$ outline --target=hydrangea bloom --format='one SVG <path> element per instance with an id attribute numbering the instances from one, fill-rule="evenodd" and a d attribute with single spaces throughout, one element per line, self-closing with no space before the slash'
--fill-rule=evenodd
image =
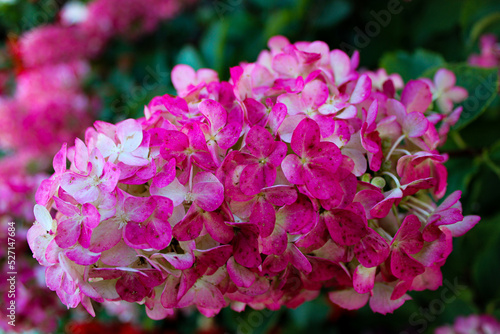
<path id="1" fill-rule="evenodd" d="M 499 44 L 496 36 L 492 34 L 487 34 L 480 37 L 480 49 L 481 53 L 478 55 L 474 54 L 469 57 L 468 62 L 472 65 L 489 68 L 496 67 L 500 66 L 500 44 Z"/>
<path id="2" fill-rule="evenodd" d="M 455 322 L 452 326 L 444 326 L 440 327 L 435 330 L 435 334 L 465 334 L 469 333 L 486 334 L 491 334 L 500 333 L 500 322 L 493 317 L 489 315 L 472 315 L 465 317 L 458 317 Z"/>
<path id="3" fill-rule="evenodd" d="M 408 291 L 435 289 L 442 283 L 441 268 L 452 249 L 452 238 L 463 235 L 479 221 L 479 216 L 462 216 L 459 192 L 454 192 L 438 206 L 434 203 L 446 193 L 446 156 L 436 151 L 456 117 L 446 109 L 433 110 L 431 104 L 444 96 L 454 104 L 467 96 L 461 88 L 454 87 L 453 72 L 438 72 L 433 81 L 421 79 L 403 83 L 400 77 L 378 73 L 358 73 L 358 53 L 351 57 L 320 42 L 291 44 L 285 37 L 277 36 L 268 41 L 270 50 L 262 51 L 256 63 L 245 63 L 231 69 L 231 81 L 221 83 L 213 71 L 177 65 L 171 75 L 180 97 L 157 96 L 145 108 L 145 117 L 113 124 L 98 121 L 86 131 L 85 141 L 77 139 L 72 147 L 63 146 L 53 162 L 56 172 L 37 193 L 36 220 L 27 237 L 35 257 L 45 267 L 48 285 L 69 308 L 81 304 L 93 315 L 92 301 L 124 301 L 144 304 L 148 315 L 157 320 L 173 314 L 175 309 L 195 305 L 204 315 L 212 316 L 228 305 L 234 309 L 295 307 L 318 296 L 320 289 L 327 289 L 330 300 L 346 309 L 357 309 L 368 303 L 374 312 L 391 313 L 409 299 Z M 384 82 L 373 86 L 371 77 Z M 459 91 L 452 99 L 447 93 Z M 71 165 L 66 171 L 66 156 Z"/>

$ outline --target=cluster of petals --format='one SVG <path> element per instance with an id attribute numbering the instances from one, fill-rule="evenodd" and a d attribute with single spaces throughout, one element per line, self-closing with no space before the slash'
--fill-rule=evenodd
<path id="1" fill-rule="evenodd" d="M 38 27 L 24 34 L 19 41 L 19 52 L 24 66 L 29 68 L 36 67 L 46 64 L 53 64 L 88 59 L 96 56 L 103 50 L 109 40 L 116 36 L 132 38 L 154 31 L 160 22 L 176 15 L 185 3 L 178 0 L 145 0 L 141 1 L 127 0 L 95 0 L 85 4 L 78 2 L 70 2 L 64 6 L 60 13 L 58 22 Z"/>
<path id="2" fill-rule="evenodd" d="M 491 315 L 473 315 L 467 316 L 461 316 L 456 318 L 454 324 L 450 326 L 444 326 L 440 327 L 435 330 L 435 334 L 465 334 L 469 333 L 488 334 L 500 333 L 500 322 Z"/>
<path id="3" fill-rule="evenodd" d="M 15 306 L 16 326 L 12 326 L 11 319 L 7 316 L 0 318 L 0 332 L 15 333 L 26 333 L 30 331 L 34 328 L 44 333 L 51 333 L 57 330 L 58 322 L 58 318 L 63 314 L 65 310 L 63 306 L 58 300 L 57 296 L 46 293 L 46 286 L 44 278 L 44 268 L 33 263 L 33 259 L 27 256 L 30 252 L 26 239 L 27 229 L 18 224 L 14 226 L 16 228 L 15 271 L 15 296 L 12 295 L 11 282 L 9 273 L 13 272 L 12 267 L 12 250 L 8 255 L 8 228 L 13 226 L 14 217 L 2 213 L 0 216 L 0 238 L 5 241 L 5 246 L 0 252 L 0 268 L 5 273 L 0 284 L 0 307 L 5 310 L 8 310 L 11 304 L 11 300 L 15 300 Z M 49 307 L 51 312 L 46 312 Z"/>
<path id="4" fill-rule="evenodd" d="M 494 34 L 486 34 L 480 37 L 480 54 L 473 54 L 469 56 L 468 63 L 475 66 L 489 68 L 500 67 L 500 44 Z"/>
<path id="5" fill-rule="evenodd" d="M 452 238 L 463 235 L 479 221 L 479 216 L 462 216 L 459 190 L 445 198 L 447 181 L 446 157 L 437 150 L 461 112 L 461 107 L 449 109 L 449 101 L 456 103 L 467 96 L 465 90 L 454 86 L 455 74 L 441 69 L 432 80 L 414 80 L 404 83 L 398 75 L 358 71 L 359 53 L 350 56 L 339 50 L 331 50 L 323 41 L 292 43 L 280 35 L 269 40 L 269 49 L 261 52 L 256 63 L 245 63 L 230 69 L 230 81 L 220 81 L 215 71 L 178 65 L 172 70 L 172 81 L 179 96 L 156 96 L 145 108 L 143 119 L 127 119 L 116 124 L 96 121 L 83 138 L 62 147 L 53 160 L 54 175 L 43 181 L 36 194 L 35 221 L 27 236 L 35 258 L 46 268 L 46 283 L 69 308 L 81 304 L 93 315 L 92 302 L 123 301 L 144 304 L 149 318 L 161 319 L 173 314 L 175 310 L 195 305 L 205 316 L 213 316 L 226 306 L 241 312 L 248 306 L 255 309 L 288 307 L 294 308 L 326 291 L 331 301 L 346 309 L 357 309 L 368 303 L 374 312 L 391 313 L 411 297 L 406 292 L 438 288 L 442 281 L 441 268 L 452 249 Z"/>

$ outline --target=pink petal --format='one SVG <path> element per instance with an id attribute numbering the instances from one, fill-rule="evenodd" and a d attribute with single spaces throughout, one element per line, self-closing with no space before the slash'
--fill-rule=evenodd
<path id="1" fill-rule="evenodd" d="M 65 172 L 66 170 L 66 163 L 67 149 L 67 145 L 68 144 L 64 143 L 61 148 L 56 154 L 53 159 L 53 167 L 56 174 L 61 174 Z"/>
<path id="2" fill-rule="evenodd" d="M 259 227 L 260 235 L 262 237 L 267 237 L 273 232 L 276 219 L 275 211 L 273 205 L 265 201 L 258 199 L 254 204 L 249 218 L 249 222 Z"/>
<path id="3" fill-rule="evenodd" d="M 65 253 L 68 258 L 77 264 L 80 265 L 86 266 L 91 265 L 95 263 L 99 260 L 100 256 L 100 254 L 91 252 L 87 249 L 86 249 L 79 245 L 76 246 L 78 247 L 73 248 Z"/>
<path id="4" fill-rule="evenodd" d="M 394 276 L 400 278 L 404 280 L 411 279 L 423 273 L 425 270 L 424 266 L 419 262 L 411 257 L 403 251 L 397 249 L 393 249 L 391 256 L 391 270 Z"/>
<path id="5" fill-rule="evenodd" d="M 354 290 L 360 294 L 364 294 L 370 292 L 374 288 L 375 280 L 375 276 L 377 267 L 367 268 L 361 265 L 358 265 L 355 270 L 353 274 L 353 284 Z"/>
<path id="6" fill-rule="evenodd" d="M 172 82 L 177 91 L 179 92 L 183 91 L 188 88 L 189 85 L 195 84 L 196 73 L 194 69 L 187 65 L 181 64 L 176 66 L 172 69 L 171 78 Z"/>
<path id="7" fill-rule="evenodd" d="M 275 185 L 277 186 L 268 187 L 262 190 L 265 195 L 267 200 L 272 204 L 278 206 L 288 205 L 294 203 L 297 199 L 297 190 L 292 186 Z"/>
<path id="8" fill-rule="evenodd" d="M 368 234 L 357 243 L 354 247 L 355 254 L 358 260 L 364 267 L 369 268 L 376 267 L 385 261 L 389 255 L 390 250 L 389 246 L 383 237 L 382 237 L 372 229 L 368 227 Z"/>
<path id="9" fill-rule="evenodd" d="M 173 202 L 173 206 L 177 206 L 183 203 L 185 199 L 187 192 L 186 187 L 181 184 L 176 177 L 172 182 L 165 187 L 159 187 L 158 183 L 154 182 L 152 184 L 150 190 L 151 195 L 162 196 L 168 198 Z"/>
<path id="10" fill-rule="evenodd" d="M 120 140 L 122 149 L 125 152 L 131 152 L 139 147 L 143 139 L 142 125 L 134 119 L 127 119 L 117 124 L 116 136 Z"/>
<path id="11" fill-rule="evenodd" d="M 419 137 L 425 134 L 429 126 L 429 123 L 425 116 L 420 112 L 411 112 L 405 116 L 402 126 L 403 127 L 403 131 L 408 137 L 412 138 Z"/>
<path id="12" fill-rule="evenodd" d="M 204 226 L 211 237 L 218 242 L 225 244 L 229 243 L 232 239 L 234 235 L 234 232 L 232 227 L 225 224 L 223 216 L 221 214 L 214 212 L 209 212 L 202 214 Z"/>
<path id="13" fill-rule="evenodd" d="M 235 261 L 241 265 L 248 268 L 253 268 L 257 267 L 262 263 L 259 250 L 258 239 L 258 235 L 257 231 L 250 230 L 249 228 L 244 228 L 234 235 L 235 236 L 233 240 L 234 256 Z"/>
<path id="14" fill-rule="evenodd" d="M 303 184 L 305 183 L 303 166 L 300 159 L 296 154 L 290 154 L 283 159 L 281 166 L 282 170 L 286 178 L 290 183 L 297 184 Z"/>
<path id="15" fill-rule="evenodd" d="M 325 223 L 332 238 L 338 245 L 354 245 L 360 241 L 367 233 L 366 224 L 360 216 L 348 210 L 336 209 L 324 214 Z"/>
<path id="16" fill-rule="evenodd" d="M 344 52 L 340 50 L 336 49 L 330 52 L 330 64 L 332 68 L 335 79 L 335 84 L 337 87 L 340 86 L 346 82 L 351 79 L 350 72 L 351 74 L 351 61 L 348 55 Z"/>
<path id="17" fill-rule="evenodd" d="M 280 225 L 276 224 L 273 231 L 269 236 L 262 239 L 262 253 L 269 255 L 273 254 L 276 255 L 280 255 L 284 253 L 287 248 L 288 241 L 287 234 L 284 228 Z"/>
<path id="18" fill-rule="evenodd" d="M 224 199 L 224 187 L 216 177 L 212 173 L 206 172 L 199 172 L 194 178 L 193 183 L 194 181 L 193 192 L 195 195 L 195 199 L 194 203 L 201 207 L 203 209 L 207 211 L 213 211 L 217 209 L 222 203 Z"/>
<path id="19" fill-rule="evenodd" d="M 471 229 L 479 222 L 481 218 L 479 216 L 475 216 L 469 215 L 470 216 L 465 216 L 463 220 L 460 222 L 454 223 L 456 224 L 446 225 L 446 226 L 451 232 L 453 237 L 458 237 L 462 236 Z"/>
<path id="20" fill-rule="evenodd" d="M 215 101 L 210 99 L 206 99 L 201 102 L 198 106 L 200 112 L 209 120 L 211 127 L 212 131 L 217 131 L 224 127 L 227 121 L 227 112 L 221 104 Z"/>
<path id="21" fill-rule="evenodd" d="M 217 143 L 221 149 L 225 150 L 230 148 L 237 142 L 240 137 L 240 134 L 242 129 L 242 125 L 237 122 L 230 122 L 218 133 L 216 137 Z"/>
<path id="22" fill-rule="evenodd" d="M 261 191 L 262 187 L 263 188 L 274 183 L 274 180 L 271 182 L 267 182 L 264 167 L 261 163 L 255 163 L 245 166 L 241 174 L 240 181 L 240 188 L 243 193 L 250 196 L 257 194 Z M 274 168 L 274 178 L 276 177 L 276 171 Z M 272 183 L 268 185 L 267 183 Z"/>
<path id="23" fill-rule="evenodd" d="M 305 118 L 298 124 L 294 131 L 292 136 L 291 147 L 296 154 L 300 156 L 305 156 L 306 153 L 315 146 L 319 144 L 321 136 L 320 135 L 320 130 L 318 125 L 313 119 Z"/>
<path id="24" fill-rule="evenodd" d="M 57 233 L 55 239 L 59 247 L 64 248 L 68 248 L 74 245 L 78 240 L 80 236 L 81 230 L 81 223 L 74 219 L 68 219 L 59 223 L 57 229 Z"/>
<path id="25" fill-rule="evenodd" d="M 102 222 L 93 230 L 91 239 L 90 244 L 89 250 L 95 253 L 103 252 L 104 251 L 110 249 L 118 243 L 122 238 L 122 230 L 118 229 L 119 223 L 113 217 Z"/>
<path id="26" fill-rule="evenodd" d="M 368 75 L 364 74 L 359 77 L 359 78 L 349 100 L 350 103 L 356 104 L 360 103 L 364 101 L 370 96 L 372 89 L 372 84 L 371 80 Z"/>
<path id="27" fill-rule="evenodd" d="M 424 113 L 432 102 L 432 94 L 430 90 L 428 85 L 422 81 L 418 80 L 410 80 L 406 85 L 401 94 L 401 101 L 406 108 L 409 113 L 413 112 L 417 112 Z"/>
<path id="28" fill-rule="evenodd" d="M 273 149 L 275 141 L 272 135 L 264 128 L 260 126 L 253 126 L 248 133 L 245 142 L 247 147 L 253 155 L 260 159 L 266 157 L 270 155 Z"/>
<path id="29" fill-rule="evenodd" d="M 449 70 L 442 68 L 437 71 L 434 77 L 434 81 L 437 89 L 442 91 L 452 87 L 454 86 L 456 82 L 456 78 L 454 73 Z"/>
<path id="30" fill-rule="evenodd" d="M 364 294 L 359 294 L 353 289 L 344 290 L 329 292 L 328 295 L 329 299 L 334 303 L 343 308 L 349 310 L 356 310 L 362 307 L 367 303 L 370 296 L 368 293 Z"/>
<path id="31" fill-rule="evenodd" d="M 232 256 L 227 263 L 227 269 L 229 276 L 236 286 L 248 288 L 255 282 L 255 274 L 248 269 L 238 264 Z"/>
<path id="32" fill-rule="evenodd" d="M 278 210 L 276 217 L 277 221 L 287 232 L 292 234 L 296 234 L 303 231 L 304 229 L 308 231 L 315 225 L 316 219 L 312 204 L 308 197 L 300 195 L 295 203 L 290 205 L 286 205 Z"/>
<path id="33" fill-rule="evenodd" d="M 391 300 L 391 296 L 393 289 L 392 287 L 386 284 L 382 283 L 376 283 L 373 290 L 373 295 L 370 299 L 370 308 L 375 312 L 383 314 L 391 313 L 398 308 L 403 305 L 406 300 L 410 300 L 412 298 L 406 294 L 396 300 Z"/>

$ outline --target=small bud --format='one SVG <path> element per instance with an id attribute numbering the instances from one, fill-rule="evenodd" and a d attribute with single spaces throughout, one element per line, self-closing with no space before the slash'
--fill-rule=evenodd
<path id="1" fill-rule="evenodd" d="M 385 187 L 386 183 L 385 179 L 379 176 L 375 177 L 371 180 L 371 184 L 381 189 L 383 189 Z"/>

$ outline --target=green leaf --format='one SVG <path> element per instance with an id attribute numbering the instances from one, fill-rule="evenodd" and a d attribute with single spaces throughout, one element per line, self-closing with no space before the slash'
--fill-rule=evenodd
<path id="1" fill-rule="evenodd" d="M 495 297 L 500 297 L 500 291 L 498 283 L 498 277 L 500 277 L 500 266 L 498 266 L 498 257 L 500 253 L 500 229 L 496 229 L 496 233 L 492 235 L 486 240 L 484 240 L 486 246 L 482 251 L 477 254 L 476 260 L 473 266 L 473 278 L 476 287 L 483 297 L 489 300 L 493 299 Z M 498 226 L 500 223 L 500 216 L 497 216 L 489 220 L 480 222 L 480 224 L 486 225 L 487 224 L 494 224 Z"/>
<path id="2" fill-rule="evenodd" d="M 455 73 L 457 80 L 455 85 L 463 87 L 467 90 L 469 95 L 467 99 L 460 104 L 463 108 L 462 114 L 459 120 L 454 127 L 455 130 L 461 129 L 471 122 L 483 113 L 495 98 L 499 89 L 498 82 L 498 73 L 497 69 L 490 69 L 473 67 L 466 64 L 450 64 L 443 66 L 439 66 L 426 72 L 424 76 L 432 79 L 436 71 L 440 68 L 446 68 Z"/>
<path id="3" fill-rule="evenodd" d="M 442 66 L 446 63 L 441 55 L 422 49 L 418 49 L 413 53 L 409 53 L 405 51 L 400 51 L 387 53 L 381 58 L 380 67 L 385 68 L 388 73 L 399 73 L 405 82 L 421 77 L 428 69 L 438 66 Z"/>
<path id="4" fill-rule="evenodd" d="M 473 44 L 478 36 L 478 32 L 474 31 L 474 27 L 478 24 L 482 25 L 489 22 L 487 18 L 493 13 L 497 12 L 496 13 L 500 12 L 500 2 L 497 0 L 466 0 L 462 8 L 461 16 L 460 23 L 461 21 L 462 30 L 470 48 Z M 481 23 L 481 21 L 486 18 L 487 22 Z"/>
<path id="5" fill-rule="evenodd" d="M 208 66 L 209 67 L 219 72 L 220 73 L 223 68 L 223 65 L 227 62 L 224 56 L 224 52 L 229 26 L 226 20 L 218 21 L 211 25 L 205 34 L 202 38 L 201 43 L 201 51 Z"/>
<path id="6" fill-rule="evenodd" d="M 222 309 L 221 314 L 225 327 L 232 333 L 240 333 L 263 334 L 269 333 L 270 329 L 276 325 L 282 313 L 282 310 L 274 311 L 267 309 L 260 311 L 249 308 L 240 314 L 230 309 Z"/>
<path id="7" fill-rule="evenodd" d="M 326 5 L 319 14 L 312 22 L 315 27 L 321 28 L 325 28 L 334 26 L 346 18 L 350 14 L 352 10 L 352 6 L 351 2 L 344 0 L 334 0 Z"/>
<path id="8" fill-rule="evenodd" d="M 175 60 L 176 65 L 177 64 L 185 64 L 190 66 L 197 70 L 203 67 L 204 67 L 203 59 L 202 58 L 199 53 L 195 48 L 194 46 L 190 45 L 185 45 L 179 52 Z"/>

